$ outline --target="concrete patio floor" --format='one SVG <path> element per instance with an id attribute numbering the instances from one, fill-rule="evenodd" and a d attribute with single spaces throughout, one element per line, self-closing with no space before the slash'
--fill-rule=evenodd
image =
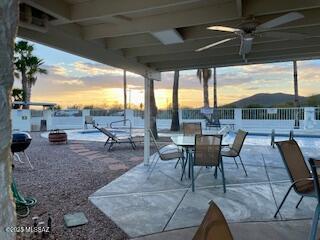
<path id="1" fill-rule="evenodd" d="M 244 145 L 241 155 L 248 173 L 248 177 L 246 177 L 241 167 L 237 168 L 232 159 L 224 158 L 227 192 L 223 194 L 221 174 L 218 174 L 218 179 L 213 178 L 213 169 L 196 167 L 196 190 L 192 193 L 190 179 L 186 178 L 180 181 L 181 167 L 174 168 L 175 161 L 165 162 L 159 162 L 148 180 L 148 167 L 141 164 L 132 169 L 99 190 L 90 196 L 90 201 L 109 217 L 132 238 L 144 236 L 138 239 L 177 239 L 182 236 L 186 239 L 192 239 L 196 226 L 200 224 L 207 209 L 209 200 L 214 200 L 223 212 L 232 229 L 235 239 L 307 239 L 310 223 L 315 208 L 316 200 L 309 198 L 305 198 L 298 209 L 294 208 L 300 197 L 292 191 L 276 219 L 273 216 L 290 183 L 278 150 L 268 146 L 260 146 Z M 312 157 L 318 157 L 314 148 L 302 148 L 305 158 Z M 250 238 L 246 234 L 251 231 Z"/>

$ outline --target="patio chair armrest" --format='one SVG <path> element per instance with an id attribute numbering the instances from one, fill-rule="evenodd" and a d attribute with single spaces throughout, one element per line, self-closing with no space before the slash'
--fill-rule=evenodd
<path id="1" fill-rule="evenodd" d="M 297 183 L 305 181 L 312 181 L 315 179 L 311 178 L 302 178 L 300 179 L 299 179 L 295 181 L 291 184 L 291 186 L 295 185 Z"/>

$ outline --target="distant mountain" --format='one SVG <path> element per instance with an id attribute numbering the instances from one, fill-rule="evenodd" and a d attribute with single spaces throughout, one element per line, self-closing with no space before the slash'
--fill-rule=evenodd
<path id="1" fill-rule="evenodd" d="M 294 99 L 294 95 L 281 93 L 268 94 L 266 93 L 260 93 L 249 97 L 241 99 L 232 103 L 226 105 L 223 107 L 237 107 L 242 108 L 250 106 L 272 107 L 278 106 L 281 105 L 285 105 L 289 103 L 293 103 Z M 301 96 L 300 95 L 299 100 L 301 104 L 305 104 L 310 97 L 305 97 Z M 315 95 L 317 96 L 312 96 L 318 98 L 319 98 L 319 95 Z"/>

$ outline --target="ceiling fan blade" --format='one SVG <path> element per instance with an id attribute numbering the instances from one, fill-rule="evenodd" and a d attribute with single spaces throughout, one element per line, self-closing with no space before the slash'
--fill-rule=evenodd
<path id="1" fill-rule="evenodd" d="M 266 22 L 262 24 L 257 27 L 258 30 L 262 29 L 266 29 L 271 28 L 285 24 L 299 19 L 304 18 L 304 15 L 300 13 L 296 12 L 291 12 L 287 14 L 286 14 L 271 20 Z"/>
<path id="2" fill-rule="evenodd" d="M 242 30 L 240 29 L 230 27 L 222 26 L 211 26 L 206 29 L 219 31 L 230 32 L 236 33 L 238 32 L 242 32 Z"/>
<path id="3" fill-rule="evenodd" d="M 277 38 L 291 40 L 300 40 L 308 37 L 308 35 L 296 33 L 285 32 L 269 31 L 271 32 L 267 32 L 259 33 L 260 36 L 264 37 L 273 38 Z"/>
<path id="4" fill-rule="evenodd" d="M 224 43 L 232 40 L 238 38 L 236 37 L 232 38 L 229 38 L 216 42 L 200 48 L 195 50 L 197 52 L 199 52 L 210 48 Z"/>

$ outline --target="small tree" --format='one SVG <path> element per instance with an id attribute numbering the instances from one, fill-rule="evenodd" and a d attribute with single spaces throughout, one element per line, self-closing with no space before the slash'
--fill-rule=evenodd
<path id="1" fill-rule="evenodd" d="M 37 74 L 47 74 L 47 70 L 40 67 L 44 64 L 43 60 L 33 55 L 34 46 L 26 41 L 20 41 L 15 44 L 15 53 L 14 62 L 16 71 L 21 77 L 23 93 L 23 101 L 30 102 L 31 96 L 31 90 L 32 86 L 36 83 L 37 78 Z M 28 109 L 30 105 L 25 105 L 24 108 Z"/>

